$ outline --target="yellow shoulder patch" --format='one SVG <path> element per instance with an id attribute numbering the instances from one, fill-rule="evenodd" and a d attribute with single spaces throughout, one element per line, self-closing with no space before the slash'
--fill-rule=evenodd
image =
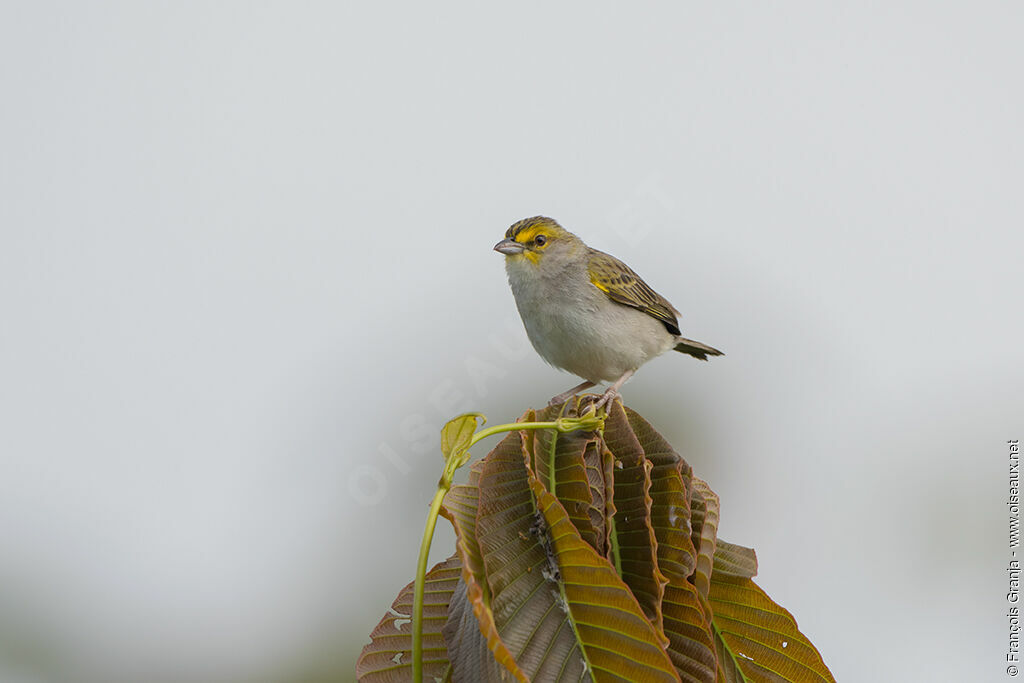
<path id="1" fill-rule="evenodd" d="M 621 261 L 610 255 L 593 249 L 588 264 L 588 274 L 592 284 L 607 295 L 615 302 L 635 308 L 661 321 L 670 333 L 678 335 L 679 331 L 676 311 L 669 302 L 653 290 L 633 271 Z"/>

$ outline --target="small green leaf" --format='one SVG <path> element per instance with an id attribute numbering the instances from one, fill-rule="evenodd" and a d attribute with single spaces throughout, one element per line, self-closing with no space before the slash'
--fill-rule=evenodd
<path id="1" fill-rule="evenodd" d="M 470 445 L 472 437 L 478 427 L 477 418 L 480 418 L 480 426 L 486 422 L 486 418 L 481 413 L 466 413 L 449 421 L 441 430 L 441 450 L 445 461 L 458 453 L 467 451 Z"/>

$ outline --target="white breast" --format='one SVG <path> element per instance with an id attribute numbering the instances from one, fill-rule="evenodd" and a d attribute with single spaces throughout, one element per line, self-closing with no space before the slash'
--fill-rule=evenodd
<path id="1" fill-rule="evenodd" d="M 592 284 L 582 267 L 565 269 L 546 278 L 535 266 L 524 259 L 506 260 L 509 281 L 529 338 L 536 351 L 549 363 L 593 382 L 614 381 L 626 371 L 635 369 L 673 346 L 675 339 L 658 320 L 636 309 L 613 302 Z"/>

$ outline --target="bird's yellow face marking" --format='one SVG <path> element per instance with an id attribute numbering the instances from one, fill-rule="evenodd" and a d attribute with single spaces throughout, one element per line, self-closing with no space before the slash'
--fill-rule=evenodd
<path id="1" fill-rule="evenodd" d="M 534 264 L 538 263 L 551 238 L 545 226 L 535 226 L 522 230 L 516 235 L 515 239 L 518 243 L 523 244 L 527 249 L 521 254 Z"/>
<path id="2" fill-rule="evenodd" d="M 556 239 L 564 231 L 557 223 L 550 219 L 539 217 L 521 220 L 509 228 L 506 234 L 506 238 L 512 239 L 526 247 L 522 253 L 509 257 L 514 259 L 519 258 L 525 258 L 534 264 L 539 263 L 544 251 L 552 241 Z"/>

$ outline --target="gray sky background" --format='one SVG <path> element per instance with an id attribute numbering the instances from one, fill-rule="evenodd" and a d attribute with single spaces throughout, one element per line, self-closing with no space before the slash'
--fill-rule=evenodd
<path id="1" fill-rule="evenodd" d="M 471 4 L 203 3 L 6 3 L 0 8 L 0 681 L 15 683 L 224 682 L 346 680 L 368 634 L 412 573 L 426 509 L 441 467 L 436 435 L 444 420 L 468 408 L 504 423 L 578 381 L 545 365 L 527 346 L 494 244 L 518 218 L 543 213 L 627 262 L 683 312 L 683 332 L 728 353 L 706 365 L 675 354 L 651 362 L 624 389 L 625 400 L 654 423 L 722 497 L 721 537 L 758 549 L 761 587 L 792 612 L 840 681 L 966 681 L 1006 676 L 1008 439 L 1024 437 L 1022 285 L 1024 8 L 1018 3 L 774 3 L 528 4 L 513 11 Z M 450 554 L 453 536 L 442 521 L 434 556 Z"/>

